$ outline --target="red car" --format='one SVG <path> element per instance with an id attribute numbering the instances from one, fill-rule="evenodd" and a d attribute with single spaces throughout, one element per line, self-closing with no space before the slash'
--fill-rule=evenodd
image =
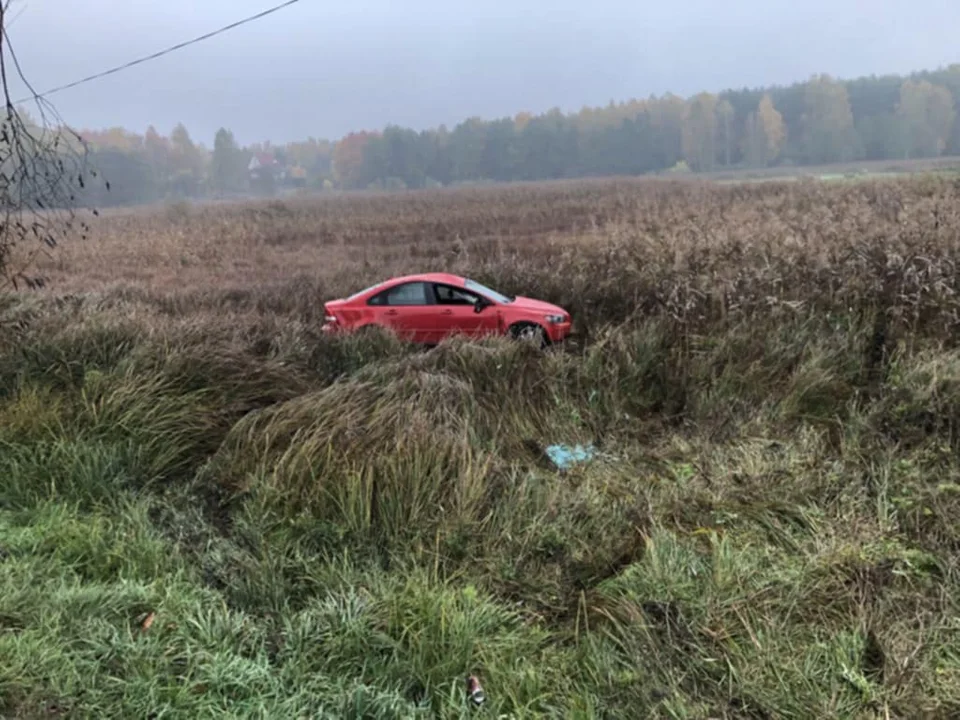
<path id="1" fill-rule="evenodd" d="M 571 319 L 569 313 L 557 306 L 531 298 L 506 296 L 469 279 L 449 274 L 430 273 L 394 278 L 371 287 L 346 298 L 325 303 L 325 322 L 323 329 L 328 332 L 353 332 L 366 327 L 377 326 L 390 330 L 402 337 L 419 343 L 435 344 L 454 333 L 472 337 L 495 334 L 533 340 L 543 345 L 560 342 L 571 333 Z"/>

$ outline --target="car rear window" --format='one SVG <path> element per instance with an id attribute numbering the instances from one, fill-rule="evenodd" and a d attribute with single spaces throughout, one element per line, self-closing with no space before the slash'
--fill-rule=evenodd
<path id="1" fill-rule="evenodd" d="M 347 298 L 347 301 L 351 301 L 356 299 L 371 291 L 372 291 L 384 284 L 384 282 L 379 282 L 360 291 L 355 293 Z"/>
<path id="2" fill-rule="evenodd" d="M 369 304 L 374 305 L 403 306 L 432 304 L 429 298 L 427 284 L 422 282 L 411 282 L 396 286 L 376 295 L 369 300 Z"/>

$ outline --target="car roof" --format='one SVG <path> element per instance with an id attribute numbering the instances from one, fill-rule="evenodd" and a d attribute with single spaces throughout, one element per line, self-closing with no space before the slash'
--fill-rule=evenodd
<path id="1" fill-rule="evenodd" d="M 392 277 L 385 281 L 385 283 L 395 284 L 405 282 L 424 282 L 441 283 L 461 287 L 465 287 L 465 278 L 447 273 L 423 273 L 404 276 Z"/>
<path id="2" fill-rule="evenodd" d="M 457 287 L 466 287 L 466 278 L 447 273 L 437 273 L 436 272 L 390 277 L 354 294 L 348 297 L 352 301 L 364 300 L 385 290 L 386 288 L 409 282 L 427 282 L 447 284 Z"/>

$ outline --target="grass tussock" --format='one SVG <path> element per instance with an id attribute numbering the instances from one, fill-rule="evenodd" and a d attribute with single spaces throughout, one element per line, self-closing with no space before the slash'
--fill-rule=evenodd
<path id="1" fill-rule="evenodd" d="M 192 209 L 188 215 L 108 214 L 98 238 L 44 267 L 58 292 L 2 299 L 0 308 L 0 717 L 199 717 L 462 718 L 471 716 L 609 718 L 940 718 L 960 714 L 960 654 L 957 650 L 960 540 L 960 360 L 957 355 L 957 185 L 940 179 L 825 186 L 807 183 L 742 186 L 604 181 Z M 319 333 L 323 300 L 425 264 L 568 306 L 577 318 L 578 341 L 543 352 L 505 340 L 449 341 L 425 352 L 385 335 L 335 339 Z M 543 453 L 553 443 L 593 444 L 591 462 L 558 473 Z M 469 706 L 466 675 L 478 675 L 489 700 L 482 711 Z"/>

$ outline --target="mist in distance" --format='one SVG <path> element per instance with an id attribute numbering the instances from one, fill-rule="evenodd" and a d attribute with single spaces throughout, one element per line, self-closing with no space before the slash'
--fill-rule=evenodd
<path id="1" fill-rule="evenodd" d="M 745 0 L 733 6 L 702 0 L 642 4 L 631 0 L 488 2 L 483 5 L 418 1 L 361 0 L 349 3 L 304 0 L 276 14 L 151 62 L 50 97 L 68 123 L 81 128 L 123 127 L 141 133 L 151 124 L 164 134 L 182 121 L 196 141 L 211 147 L 217 128 L 228 126 L 241 144 L 270 140 L 277 144 L 312 137 L 336 139 L 354 130 L 377 130 L 391 123 L 419 130 L 444 124 L 451 127 L 472 115 L 490 119 L 558 107 L 565 111 L 668 92 L 686 97 L 702 91 L 791 84 L 823 71 L 842 78 L 933 69 L 958 61 L 955 30 L 960 24 L 960 3 L 943 0 L 814 0 L 804 3 Z M 29 81 L 41 92 L 205 33 L 276 4 L 268 0 L 171 0 L 163 3 L 123 0 L 12 0 L 9 34 Z M 13 79 L 13 89 L 26 90 Z"/>

